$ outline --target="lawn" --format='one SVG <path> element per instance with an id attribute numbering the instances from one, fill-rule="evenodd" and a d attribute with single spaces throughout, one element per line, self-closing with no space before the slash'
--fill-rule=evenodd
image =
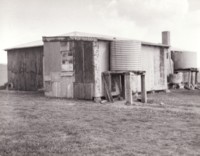
<path id="1" fill-rule="evenodd" d="M 132 155 L 200 155 L 200 91 L 175 90 L 170 93 L 157 93 L 148 95 L 150 103 L 147 104 L 135 103 L 135 105 L 128 106 L 124 105 L 124 101 L 113 103 L 99 104 L 88 101 L 78 101 L 72 100 L 47 98 L 40 94 L 5 92 L 0 92 L 0 156 L 12 155 L 16 156 L 39 155 L 70 155 L 123 155 L 127 156 Z"/>

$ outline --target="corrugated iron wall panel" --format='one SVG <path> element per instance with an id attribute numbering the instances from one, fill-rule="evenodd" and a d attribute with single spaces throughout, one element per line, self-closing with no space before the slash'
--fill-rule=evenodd
<path id="1" fill-rule="evenodd" d="M 13 84 L 13 88 L 14 90 L 27 91 L 35 91 L 42 88 L 43 86 L 43 47 L 34 47 L 36 48 L 31 48 L 17 49 L 8 51 L 8 82 Z"/>
<path id="2" fill-rule="evenodd" d="M 141 62 L 141 42 L 137 41 L 130 40 L 122 41 L 124 40 L 119 40 L 117 41 L 113 41 L 111 44 L 111 70 L 140 70 L 142 69 Z"/>

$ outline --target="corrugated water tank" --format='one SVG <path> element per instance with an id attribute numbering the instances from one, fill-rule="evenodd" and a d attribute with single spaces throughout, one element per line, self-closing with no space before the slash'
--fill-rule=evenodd
<path id="1" fill-rule="evenodd" d="M 174 62 L 174 69 L 180 69 L 193 68 L 197 68 L 197 54 L 194 52 L 178 52 L 176 51 L 172 53 L 172 59 Z"/>
<path id="2" fill-rule="evenodd" d="M 141 42 L 132 40 L 116 40 L 111 43 L 111 70 L 115 70 L 120 71 L 118 70 L 123 70 L 127 71 L 128 70 L 141 70 L 142 66 L 141 57 Z"/>

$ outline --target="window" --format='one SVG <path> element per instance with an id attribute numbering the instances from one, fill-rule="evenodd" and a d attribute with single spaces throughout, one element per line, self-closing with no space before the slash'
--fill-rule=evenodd
<path id="1" fill-rule="evenodd" d="M 62 63 L 61 68 L 62 66 L 62 71 L 73 71 L 73 56 L 72 51 L 61 51 L 62 61 Z"/>
<path id="2" fill-rule="evenodd" d="M 63 72 L 69 72 L 73 71 L 73 48 L 74 50 L 73 46 L 74 48 L 73 42 L 60 42 L 60 46 L 61 58 L 61 68 Z"/>

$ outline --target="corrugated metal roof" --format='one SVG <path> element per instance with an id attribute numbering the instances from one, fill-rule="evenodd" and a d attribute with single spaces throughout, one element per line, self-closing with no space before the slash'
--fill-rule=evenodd
<path id="1" fill-rule="evenodd" d="M 95 38 L 103 40 L 111 40 L 109 41 L 116 40 L 129 40 L 140 41 L 142 44 L 152 46 L 158 46 L 165 47 L 169 47 L 169 45 L 167 45 L 160 43 L 155 43 L 143 41 L 133 39 L 129 38 L 120 37 L 112 36 L 98 34 L 90 33 L 88 33 L 75 31 L 73 32 L 68 33 L 55 36 L 47 36 L 50 37 L 64 37 L 69 36 L 84 37 L 88 37 Z"/>
<path id="2" fill-rule="evenodd" d="M 178 48 L 172 47 L 171 46 L 171 51 L 186 52 L 194 52 L 197 53 L 195 51 L 191 51 Z"/>
<path id="3" fill-rule="evenodd" d="M 46 36 L 49 37 L 65 37 L 69 36 L 74 37 L 89 37 L 98 39 L 103 40 L 110 40 L 108 41 L 117 40 L 134 40 L 134 39 L 119 37 L 117 37 L 111 36 L 98 34 L 88 33 L 75 31 L 73 32 L 68 33 L 55 36 Z M 43 42 L 42 40 L 38 40 L 36 41 L 30 42 L 23 44 L 18 45 L 10 48 L 5 49 L 6 51 L 10 50 L 26 48 L 37 47 L 43 46 Z M 156 46 L 168 47 L 168 45 L 166 45 L 158 43 L 154 43 L 142 41 L 140 41 L 141 43 L 145 45 Z M 136 40 L 134 41 L 138 41 L 140 40 Z"/>
<path id="4" fill-rule="evenodd" d="M 164 47 L 169 47 L 169 45 L 167 45 L 160 43 L 154 43 L 143 41 L 141 41 L 143 45 L 153 46 Z"/>
<path id="5" fill-rule="evenodd" d="M 39 40 L 35 41 L 22 44 L 9 48 L 5 49 L 5 51 L 11 50 L 24 48 L 37 47 L 43 46 L 43 41 L 42 40 Z"/>
<path id="6" fill-rule="evenodd" d="M 74 36 L 85 37 L 89 37 L 102 38 L 106 38 L 111 40 L 115 38 L 115 37 L 107 35 L 104 35 L 91 33 L 81 32 L 76 31 L 72 32 L 59 35 L 57 36 Z"/>
<path id="7" fill-rule="evenodd" d="M 116 40 L 132 40 L 134 39 L 119 37 L 106 35 L 91 33 L 81 32 L 75 31 L 73 32 L 67 33 L 59 35 L 53 36 L 44 36 L 47 37 L 68 37 L 66 36 L 75 37 L 86 37 L 99 39 L 104 40 L 110 40 L 110 41 L 118 39 Z"/>

